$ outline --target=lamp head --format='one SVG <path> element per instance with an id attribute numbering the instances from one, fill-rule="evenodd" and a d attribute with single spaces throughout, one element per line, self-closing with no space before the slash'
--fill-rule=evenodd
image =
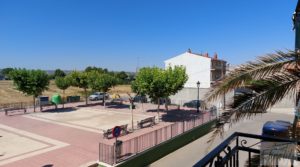
<path id="1" fill-rule="evenodd" d="M 200 87 L 200 82 L 199 81 L 196 83 L 198 88 Z"/>

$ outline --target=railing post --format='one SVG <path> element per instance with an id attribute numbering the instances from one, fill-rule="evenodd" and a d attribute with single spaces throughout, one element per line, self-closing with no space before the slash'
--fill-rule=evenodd
<path id="1" fill-rule="evenodd" d="M 236 166 L 239 167 L 239 151 L 237 148 L 236 153 Z M 236 140 L 236 146 L 238 149 L 239 145 L 239 138 L 237 135 Z"/>
<path id="2" fill-rule="evenodd" d="M 248 155 L 248 165 L 251 167 L 251 152 L 249 150 Z"/>
<path id="3" fill-rule="evenodd" d="M 158 139 L 157 131 L 159 130 L 155 130 L 155 145 L 157 145 L 157 139 L 158 141 L 157 137 Z"/>
<path id="4" fill-rule="evenodd" d="M 113 150 L 114 148 L 113 153 L 114 157 L 113 155 L 114 159 L 114 166 L 117 162 L 117 158 L 116 149 L 116 143 L 114 143 L 113 147 L 114 145 Z"/>
<path id="5" fill-rule="evenodd" d="M 99 158 L 99 163 L 101 159 L 100 155 L 101 153 L 101 146 L 100 145 L 101 145 L 99 141 L 99 155 L 98 154 Z"/>
<path id="6" fill-rule="evenodd" d="M 173 138 L 173 126 L 172 125 L 174 124 L 169 125 L 171 126 L 171 138 Z"/>
<path id="7" fill-rule="evenodd" d="M 195 118 L 193 118 L 193 128 L 195 128 Z"/>

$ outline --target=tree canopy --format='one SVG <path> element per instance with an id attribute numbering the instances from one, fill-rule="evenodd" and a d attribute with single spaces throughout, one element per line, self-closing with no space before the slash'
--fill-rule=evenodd
<path id="1" fill-rule="evenodd" d="M 86 102 L 87 105 L 88 103 L 87 97 L 88 99 L 87 89 L 89 88 L 88 77 L 88 73 L 86 72 L 82 72 L 74 71 L 72 72 L 66 76 L 66 78 L 69 82 L 71 86 L 79 87 L 80 88 L 84 89 L 85 96 Z"/>
<path id="2" fill-rule="evenodd" d="M 43 91 L 47 90 L 49 85 L 49 77 L 46 72 L 45 72 L 41 70 L 34 70 L 18 69 L 14 69 L 14 70 L 9 73 L 11 74 L 9 74 L 13 81 L 15 86 L 16 86 L 16 89 L 22 92 L 26 95 L 31 96 L 33 96 L 34 104 L 35 107 L 35 98 L 40 95 L 41 95 Z"/>
<path id="3" fill-rule="evenodd" d="M 234 90 L 246 88 L 248 90 L 235 97 L 234 103 L 230 105 L 231 107 L 230 113 L 232 117 L 228 117 L 226 121 L 233 123 L 238 121 L 245 117 L 249 117 L 256 114 L 259 111 L 265 111 L 286 97 L 293 97 L 295 100 L 295 106 L 297 106 L 297 102 L 299 102 L 300 94 L 300 67 L 299 52 L 290 51 L 288 52 L 278 52 L 270 54 L 257 58 L 257 60 L 248 62 L 239 66 L 227 74 L 223 80 L 214 85 L 210 92 L 206 93 L 206 101 L 211 102 Z M 214 136 L 222 132 L 222 126 L 220 126 Z M 293 132 L 295 135 L 295 127 Z M 296 121 L 298 118 L 294 117 Z"/>
<path id="4" fill-rule="evenodd" d="M 1 70 L 2 77 L 3 75 L 5 78 L 6 79 L 11 79 L 9 75 L 10 72 L 14 70 L 13 68 L 5 68 Z"/>
<path id="5" fill-rule="evenodd" d="M 104 74 L 100 73 L 97 71 L 90 71 L 88 77 L 89 78 L 88 80 L 89 86 L 92 90 L 97 91 L 99 91 L 108 92 L 110 88 L 116 85 L 117 83 L 117 79 L 114 77 L 108 74 Z"/>
<path id="6" fill-rule="evenodd" d="M 104 69 L 100 67 L 91 66 L 87 66 L 89 67 L 86 67 L 85 72 L 98 71 L 100 73 L 108 73 L 108 71 L 105 67 Z"/>
<path id="7" fill-rule="evenodd" d="M 170 67 L 166 69 L 162 69 L 157 67 L 151 67 L 153 68 L 148 67 L 142 68 L 138 73 L 135 80 L 132 84 L 132 90 L 137 93 L 140 94 L 147 94 L 153 101 L 157 101 L 161 98 L 167 98 L 172 95 L 176 94 L 178 91 L 182 89 L 188 78 L 188 77 L 185 71 L 185 68 L 180 66 L 175 66 L 174 68 Z"/>
<path id="8" fill-rule="evenodd" d="M 60 69 L 56 69 L 54 73 L 54 78 L 59 77 L 65 77 L 66 76 L 65 72 Z"/>
<path id="9" fill-rule="evenodd" d="M 56 77 L 55 79 L 55 83 L 58 88 L 62 90 L 66 90 L 70 85 L 70 83 L 68 79 L 63 77 Z"/>

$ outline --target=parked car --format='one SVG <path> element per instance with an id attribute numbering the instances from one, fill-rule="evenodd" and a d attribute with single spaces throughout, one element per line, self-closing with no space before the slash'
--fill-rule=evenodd
<path id="1" fill-rule="evenodd" d="M 100 92 L 97 92 L 93 93 L 93 94 L 89 96 L 89 100 L 94 101 L 99 100 L 103 100 L 103 98 L 108 99 L 109 98 L 109 94 L 108 93 Z"/>
<path id="2" fill-rule="evenodd" d="M 183 107 L 196 108 L 197 108 L 197 101 L 199 100 L 193 100 L 188 102 L 187 102 L 183 104 Z M 199 101 L 199 107 L 201 107 L 201 103 L 203 106 L 204 102 L 205 101 L 200 100 Z"/>
<path id="3" fill-rule="evenodd" d="M 134 97 L 134 102 L 138 102 L 147 103 L 148 101 L 147 97 L 145 96 L 138 95 Z"/>

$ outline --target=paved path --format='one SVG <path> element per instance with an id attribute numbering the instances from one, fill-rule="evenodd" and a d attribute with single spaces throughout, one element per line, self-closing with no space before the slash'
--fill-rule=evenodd
<path id="1" fill-rule="evenodd" d="M 81 130 L 76 129 L 68 127 L 31 119 L 20 116 L 15 116 L 8 119 L 4 116 L 0 116 L 0 123 L 13 128 L 20 129 L 24 131 L 40 135 L 41 136 L 50 138 L 64 143 L 68 143 L 70 145 L 52 151 L 46 152 L 42 154 L 36 155 L 34 157 L 22 159 L 12 163 L 8 164 L 4 166 L 13 166 L 11 167 L 22 166 L 39 167 L 48 165 L 69 167 L 74 166 L 78 166 L 87 162 L 97 160 L 98 150 L 97 144 L 100 138 L 99 134 Z M 41 142 L 48 142 L 48 140 L 45 140 Z"/>
<path id="2" fill-rule="evenodd" d="M 206 143 L 211 138 L 212 133 L 210 133 L 189 144 L 164 157 L 150 165 L 152 167 L 163 167 L 167 166 L 178 167 L 188 167 L 192 166 L 208 153 L 212 149 L 216 146 L 223 141 L 220 137 L 217 137 L 211 146 Z M 284 120 L 292 122 L 294 117 L 291 113 L 286 114 L 282 114 L 283 112 L 276 111 L 278 112 L 273 112 L 261 115 L 261 114 L 254 117 L 250 120 L 245 120 L 236 124 L 231 128 L 225 132 L 223 139 L 230 135 L 234 132 L 237 131 L 241 132 L 257 134 L 261 134 L 261 130 L 263 125 L 266 121 L 279 120 Z"/>
<path id="3" fill-rule="evenodd" d="M 79 166 L 98 159 L 98 142 L 112 144 L 114 140 L 103 139 L 100 129 L 107 128 L 106 123 L 110 126 L 121 123 L 128 123 L 128 119 L 132 117 L 127 105 L 119 106 L 107 106 L 106 108 L 93 102 L 86 107 L 83 102 L 77 103 L 66 104 L 65 107 L 74 108 L 78 109 L 77 105 L 83 112 L 75 114 L 71 112 L 59 113 L 52 112 L 42 113 L 38 110 L 38 113 L 33 113 L 33 109 L 28 109 L 28 113 L 24 115 L 21 113 L 13 113 L 12 116 L 5 116 L 4 112 L 0 112 L 0 137 L 0 153 L 0 162 L 0 166 L 15 167 L 21 166 L 38 167 L 49 167 L 53 166 L 62 167 L 69 167 Z M 195 115 L 195 111 L 173 111 L 168 112 L 161 112 L 160 115 L 165 122 L 161 122 L 153 127 L 143 129 L 122 137 L 119 139 L 127 140 L 171 124 L 167 121 L 175 121 L 179 118 L 188 120 L 191 116 Z M 135 121 L 152 116 L 157 116 L 156 105 L 150 104 L 145 104 L 141 105 L 137 105 L 137 109 L 133 110 Z M 109 115 L 117 115 L 115 120 L 105 115 L 101 116 L 101 113 L 106 113 Z M 53 109 L 53 105 L 52 107 L 43 108 L 46 110 Z"/>

